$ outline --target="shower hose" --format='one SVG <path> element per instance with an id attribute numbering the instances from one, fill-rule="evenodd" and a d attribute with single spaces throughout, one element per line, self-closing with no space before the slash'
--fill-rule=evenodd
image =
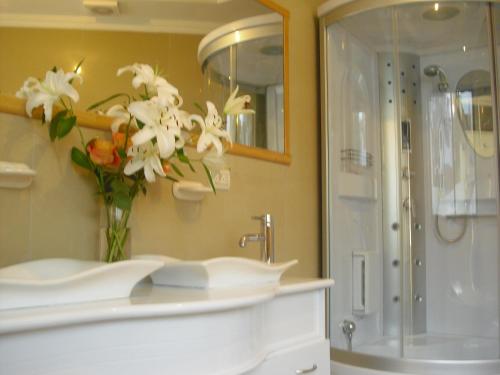
<path id="1" fill-rule="evenodd" d="M 453 238 L 448 238 L 443 235 L 441 231 L 439 220 L 439 215 L 435 215 L 435 232 L 437 237 L 442 241 L 446 243 L 452 244 L 457 242 L 461 240 L 465 234 L 466 232 L 468 221 L 468 217 L 466 216 L 462 217 L 463 221 L 463 226 L 461 231 L 457 237 Z"/>

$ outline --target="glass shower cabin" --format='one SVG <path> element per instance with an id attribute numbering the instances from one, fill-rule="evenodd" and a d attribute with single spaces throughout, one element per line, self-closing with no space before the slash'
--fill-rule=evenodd
<path id="1" fill-rule="evenodd" d="M 421 2 L 383 7 L 388 2 L 360 0 L 331 10 L 320 18 L 322 71 L 324 244 L 325 274 L 337 280 L 329 298 L 329 331 L 334 362 L 388 371 L 436 374 L 500 374 L 499 329 L 499 258 L 497 114 L 495 65 L 500 33 L 500 6 L 480 2 Z"/>

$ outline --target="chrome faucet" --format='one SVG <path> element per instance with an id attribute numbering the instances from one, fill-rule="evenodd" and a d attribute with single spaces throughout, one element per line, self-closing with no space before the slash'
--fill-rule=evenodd
<path id="1" fill-rule="evenodd" d="M 252 217 L 252 219 L 260 221 L 261 225 L 261 232 L 257 234 L 246 234 L 241 237 L 239 241 L 239 246 L 242 248 L 246 247 L 247 242 L 255 242 L 259 241 L 261 244 L 261 261 L 268 263 L 274 263 L 275 259 L 274 252 L 274 233 L 273 222 L 272 218 L 270 214 L 263 214 L 265 215 Z"/>

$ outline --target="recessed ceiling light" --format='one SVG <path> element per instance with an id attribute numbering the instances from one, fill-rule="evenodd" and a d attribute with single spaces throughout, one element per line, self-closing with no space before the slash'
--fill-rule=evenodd
<path id="1" fill-rule="evenodd" d="M 83 0 L 83 4 L 85 8 L 86 8 L 91 12 L 96 15 L 101 16 L 118 15 L 119 13 L 118 0 Z"/>
<path id="2" fill-rule="evenodd" d="M 435 3 L 432 8 L 425 11 L 422 15 L 423 19 L 434 21 L 442 21 L 450 19 L 458 15 L 460 11 L 457 7 L 451 6 L 442 6 L 441 7 L 439 3 Z"/>
<path id="3" fill-rule="evenodd" d="M 270 46 L 265 46 L 260 49 L 260 51 L 263 55 L 272 56 L 276 56 L 283 55 L 283 47 L 279 45 L 268 45 Z"/>

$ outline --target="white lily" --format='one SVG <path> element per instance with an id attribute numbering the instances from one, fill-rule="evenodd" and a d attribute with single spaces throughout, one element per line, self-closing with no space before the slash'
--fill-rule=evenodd
<path id="1" fill-rule="evenodd" d="M 192 130 L 194 126 L 193 125 L 190 119 L 190 115 L 187 111 L 181 110 L 177 107 L 172 107 L 168 108 L 168 115 L 171 120 L 174 121 L 177 127 L 186 129 L 187 130 Z"/>
<path id="2" fill-rule="evenodd" d="M 37 83 L 37 80 L 31 77 L 26 81 L 24 86 L 18 91 L 18 95 L 23 96 L 27 99 L 26 106 L 26 112 L 31 118 L 33 109 L 43 104 L 45 119 L 46 121 L 50 122 L 52 118 L 52 111 L 54 103 L 59 100 L 62 96 L 67 96 L 74 102 L 79 101 L 79 94 L 69 82 L 77 77 L 80 81 L 82 80 L 80 76 L 73 72 L 64 73 L 63 69 L 59 69 L 55 72 L 51 71 L 46 72 L 45 80 Z"/>
<path id="3" fill-rule="evenodd" d="M 144 174 L 147 181 L 151 183 L 155 182 L 156 178 L 155 175 L 165 177 L 166 175 L 163 169 L 159 154 L 159 149 L 157 144 L 154 144 L 150 141 L 143 144 L 130 147 L 127 154 L 131 158 L 126 165 L 124 169 L 125 175 L 131 175 L 144 168 Z"/>
<path id="4" fill-rule="evenodd" d="M 27 99 L 29 95 L 31 95 L 36 92 L 40 90 L 40 85 L 41 85 L 39 80 L 33 77 L 29 77 L 24 83 L 22 87 L 16 92 L 16 97 L 23 99 Z"/>
<path id="5" fill-rule="evenodd" d="M 228 167 L 227 162 L 224 156 L 225 155 L 220 156 L 218 155 L 216 149 L 212 149 L 206 153 L 202 158 L 203 163 L 208 167 L 210 171 L 217 172 L 223 169 L 229 168 Z"/>
<path id="6" fill-rule="evenodd" d="M 185 144 L 185 140 L 187 139 L 185 132 L 182 131 L 182 129 L 187 127 L 187 124 L 191 125 L 191 122 L 189 120 L 189 113 L 178 109 L 173 107 L 164 112 L 164 117 L 161 122 L 170 130 L 174 132 L 176 137 L 175 147 L 178 149 L 183 148 Z"/>
<path id="7" fill-rule="evenodd" d="M 156 138 L 161 158 L 165 159 L 171 156 L 175 150 L 176 146 L 176 137 L 181 138 L 181 129 L 173 123 L 169 123 L 165 117 L 165 110 L 156 98 L 147 101 L 133 102 L 129 105 L 128 110 L 135 118 L 145 124 L 143 128 L 133 135 L 131 139 L 134 145 L 141 145 Z"/>
<path id="8" fill-rule="evenodd" d="M 194 115 L 190 116 L 190 120 L 199 124 L 202 130 L 202 132 L 198 140 L 197 147 L 197 152 L 202 153 L 212 144 L 215 148 L 219 157 L 223 154 L 223 148 L 221 139 L 225 139 L 231 144 L 231 139 L 228 132 L 222 129 L 222 120 L 217 111 L 215 105 L 211 102 L 207 100 L 207 105 L 208 113 L 204 120 L 200 115 Z"/>
<path id="9" fill-rule="evenodd" d="M 248 102 L 249 104 L 251 100 L 250 95 L 244 95 L 236 98 L 239 89 L 238 85 L 235 90 L 231 94 L 225 104 L 223 114 L 237 114 L 254 113 L 255 111 L 246 107 Z"/>
<path id="10" fill-rule="evenodd" d="M 132 81 L 132 86 L 137 89 L 144 84 L 149 96 L 158 96 L 162 105 L 173 105 L 180 106 L 182 103 L 182 99 L 179 95 L 178 89 L 171 84 L 164 78 L 156 74 L 152 67 L 146 64 L 135 63 L 135 64 L 118 69 L 117 76 L 119 76 L 125 72 L 131 72 L 135 75 Z"/>
<path id="11" fill-rule="evenodd" d="M 135 119 L 127 110 L 123 105 L 118 104 L 114 105 L 107 110 L 106 115 L 114 118 L 114 119 L 111 125 L 111 129 L 113 133 L 118 132 L 122 124 L 130 124 L 131 128 L 138 129 L 138 127 Z"/>

